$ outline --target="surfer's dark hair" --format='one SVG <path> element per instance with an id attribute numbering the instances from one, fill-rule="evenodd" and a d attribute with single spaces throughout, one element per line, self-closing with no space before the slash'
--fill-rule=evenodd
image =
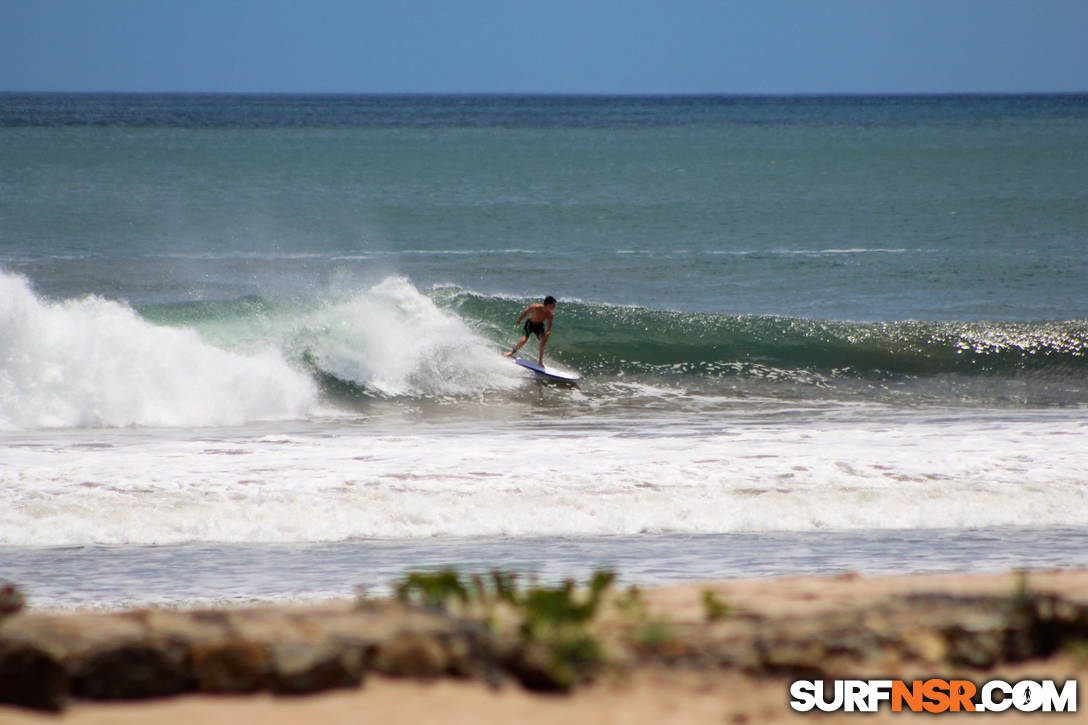
<path id="1" fill-rule="evenodd" d="M 555 304 L 556 300 L 553 296 L 549 295 L 544 298 L 543 305 Z"/>

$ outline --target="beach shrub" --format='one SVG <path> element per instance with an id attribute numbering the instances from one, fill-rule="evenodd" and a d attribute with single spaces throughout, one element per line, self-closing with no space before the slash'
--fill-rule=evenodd
<path id="1" fill-rule="evenodd" d="M 726 602 L 720 599 L 716 593 L 710 589 L 704 589 L 702 593 L 702 600 L 705 618 L 709 622 L 714 622 L 729 617 L 732 613 L 730 605 Z"/>
<path id="2" fill-rule="evenodd" d="M 604 660 L 603 647 L 588 627 L 599 612 L 601 602 L 615 580 L 614 572 L 607 570 L 596 571 L 585 588 L 577 588 L 571 578 L 554 587 L 534 585 L 522 587 L 516 574 L 494 569 L 485 577 L 475 573 L 465 580 L 452 568 L 434 572 L 413 572 L 403 576 L 394 591 L 400 601 L 446 612 L 454 611 L 479 613 L 493 630 L 498 628 L 500 611 L 513 619 L 512 631 L 517 640 L 511 654 L 510 668 L 525 685 L 534 689 L 566 690 L 592 676 Z"/>
<path id="3" fill-rule="evenodd" d="M 444 569 L 437 572 L 413 572 L 404 577 L 395 590 L 396 597 L 403 602 L 417 604 L 432 609 L 447 611 L 452 600 L 466 605 L 469 601 L 469 592 L 454 569 Z"/>

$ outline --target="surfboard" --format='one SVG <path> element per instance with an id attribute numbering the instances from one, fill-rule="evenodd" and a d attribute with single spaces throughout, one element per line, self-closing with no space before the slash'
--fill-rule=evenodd
<path id="1" fill-rule="evenodd" d="M 572 383 L 580 380 L 580 374 L 566 372 L 555 369 L 548 369 L 528 360 L 520 358 L 513 358 L 514 362 L 523 367 L 532 371 L 543 378 L 552 380 Z"/>

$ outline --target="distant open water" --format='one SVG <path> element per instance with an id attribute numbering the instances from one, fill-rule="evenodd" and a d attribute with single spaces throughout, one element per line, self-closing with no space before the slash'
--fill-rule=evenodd
<path id="1" fill-rule="evenodd" d="M 1088 261 L 1088 96 L 796 97 L 253 96 L 0 94 L 0 575 L 21 582 L 39 607 L 167 605 L 350 596 L 357 584 L 381 590 L 401 571 L 418 566 L 510 567 L 556 578 L 608 564 L 636 583 L 800 573 L 954 571 L 1088 565 Z M 513 321 L 526 304 L 546 293 L 561 299 L 546 362 L 583 373 L 580 390 L 543 387 L 497 354 L 518 339 Z"/>

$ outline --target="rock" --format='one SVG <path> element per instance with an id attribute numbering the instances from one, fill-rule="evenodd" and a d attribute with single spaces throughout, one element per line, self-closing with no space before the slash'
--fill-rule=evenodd
<path id="1" fill-rule="evenodd" d="M 576 673 L 570 668 L 557 661 L 550 647 L 536 643 L 531 643 L 519 648 L 506 664 L 511 673 L 527 689 L 544 692 L 568 692 L 576 683 Z"/>
<path id="2" fill-rule="evenodd" d="M 58 711 L 64 708 L 67 698 L 69 679 L 67 670 L 52 654 L 30 643 L 20 642 L 0 643 L 0 702 L 25 707 Z"/>
<path id="3" fill-rule="evenodd" d="M 758 645 L 751 637 L 734 636 L 730 638 L 707 643 L 704 661 L 722 669 L 737 669 L 751 674 L 760 673 L 762 666 L 762 654 Z"/>
<path id="4" fill-rule="evenodd" d="M 471 677 L 476 674 L 479 668 L 476 661 L 479 657 L 469 639 L 463 636 L 451 638 L 445 641 L 445 645 L 448 657 L 448 673 L 460 677 Z"/>
<path id="5" fill-rule="evenodd" d="M 903 640 L 906 655 L 915 657 L 928 664 L 935 665 L 943 663 L 947 659 L 949 648 L 947 640 L 937 632 L 926 630 L 919 630 L 915 632 L 907 632 Z"/>
<path id="6" fill-rule="evenodd" d="M 815 638 L 807 636 L 792 638 L 784 637 L 769 641 L 761 640 L 756 643 L 761 655 L 760 670 L 767 673 L 813 678 L 822 676 L 827 663 L 828 653 L 824 643 Z"/>
<path id="7" fill-rule="evenodd" d="M 185 663 L 187 672 L 196 689 L 207 692 L 252 692 L 262 689 L 268 680 L 271 668 L 271 657 L 269 649 L 264 644 L 244 641 L 222 640 L 195 644 L 190 647 Z"/>
<path id="8" fill-rule="evenodd" d="M 972 632 L 957 628 L 950 628 L 944 633 L 948 644 L 946 661 L 956 666 L 988 669 L 1003 660 L 1006 636 L 1004 632 Z"/>
<path id="9" fill-rule="evenodd" d="M 0 642 L 30 644 L 46 653 L 68 671 L 70 694 L 95 699 L 138 698 L 175 694 L 188 688 L 188 680 L 182 665 L 182 658 L 149 636 L 138 616 L 129 613 L 117 615 L 20 615 L 3 619 L 0 625 Z"/>
<path id="10" fill-rule="evenodd" d="M 480 679 L 494 689 L 501 689 L 505 676 L 502 665 L 504 659 L 503 651 L 512 649 L 514 645 L 505 648 L 487 626 L 477 622 L 461 621 L 456 632 L 442 639 L 447 651 L 449 659 L 447 674 L 456 677 Z"/>
<path id="11" fill-rule="evenodd" d="M 330 644 L 292 642 L 273 646 L 271 653 L 271 672 L 269 689 L 280 694 L 297 694 L 315 692 L 329 689 L 355 687 L 363 682 L 363 653 L 358 649 Z"/>
<path id="12" fill-rule="evenodd" d="M 21 610 L 25 604 L 25 598 L 21 592 L 14 584 L 8 583 L 3 583 L 0 587 L 0 617 L 2 617 L 13 614 Z"/>
<path id="13" fill-rule="evenodd" d="M 73 694 L 90 699 L 130 699 L 163 696 L 177 694 L 188 689 L 188 679 L 181 662 L 167 653 L 163 648 L 143 643 L 126 643 L 119 646 L 104 649 L 84 659 L 72 675 L 71 688 Z"/>
<path id="14" fill-rule="evenodd" d="M 449 666 L 449 655 L 442 643 L 433 636 L 414 632 L 402 632 L 380 646 L 374 664 L 375 669 L 388 675 L 429 678 L 443 674 Z"/>
<path id="15" fill-rule="evenodd" d="M 184 612 L 165 610 L 147 610 L 139 613 L 138 618 L 146 630 L 149 637 L 163 641 L 183 652 L 192 644 L 219 641 L 230 637 L 229 621 L 223 612 Z"/>
<path id="16" fill-rule="evenodd" d="M 30 642 L 48 651 L 65 664 L 70 671 L 77 669 L 82 661 L 91 655 L 126 644 L 137 644 L 146 641 L 146 629 L 138 622 L 122 615 L 85 614 L 75 615 L 56 614 L 52 615 L 23 614 L 0 619 L 0 640 Z"/>

